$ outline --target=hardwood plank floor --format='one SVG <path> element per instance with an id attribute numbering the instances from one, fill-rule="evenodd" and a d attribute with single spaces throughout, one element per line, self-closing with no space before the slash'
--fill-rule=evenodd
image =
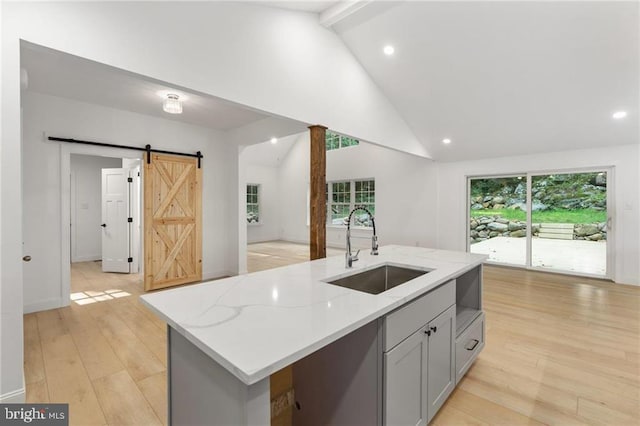
<path id="1" fill-rule="evenodd" d="M 543 424 L 640 425 L 640 288 L 618 285 L 598 280 L 496 267 L 485 267 L 484 288 L 487 345 L 477 361 L 433 421 L 434 425 L 531 425 Z M 70 425 L 166 424 L 166 347 L 165 324 L 143 307 L 137 299 L 143 293 L 141 276 L 101 273 L 98 261 L 72 265 L 72 302 L 70 307 L 25 315 L 25 376 L 28 402 L 70 402 Z M 249 245 L 248 268 L 252 272 L 308 260 L 308 247 L 281 241 Z M 327 249 L 328 255 L 342 255 L 343 250 Z"/>

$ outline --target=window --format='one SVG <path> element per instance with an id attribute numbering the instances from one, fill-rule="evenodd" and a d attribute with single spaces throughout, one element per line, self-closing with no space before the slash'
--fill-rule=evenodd
<path id="1" fill-rule="evenodd" d="M 326 144 L 326 151 L 337 149 L 353 146 L 359 145 L 359 140 L 328 131 L 326 131 L 326 138 L 325 136 Z"/>
<path id="2" fill-rule="evenodd" d="M 247 223 L 259 223 L 259 185 L 253 184 L 247 184 L 246 191 L 246 205 Z"/>
<path id="3" fill-rule="evenodd" d="M 327 183 L 327 220 L 329 225 L 346 225 L 349 214 L 356 206 L 362 206 L 369 210 L 375 216 L 375 180 L 357 180 L 355 181 L 339 181 Z M 353 225 L 358 226 L 368 227 L 372 226 L 369 216 L 363 212 L 355 212 L 353 220 Z"/>
<path id="4" fill-rule="evenodd" d="M 330 224 L 339 225 L 345 223 L 351 209 L 351 182 L 333 182 L 331 185 L 331 190 L 330 219 Z"/>

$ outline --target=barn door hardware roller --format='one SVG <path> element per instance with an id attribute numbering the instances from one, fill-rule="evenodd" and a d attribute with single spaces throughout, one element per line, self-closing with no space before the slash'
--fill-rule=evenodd
<path id="1" fill-rule="evenodd" d="M 154 149 L 148 144 L 144 147 L 140 147 L 120 145 L 90 141 L 80 140 L 69 138 L 62 138 L 49 136 L 47 140 L 53 141 L 82 144 L 87 145 L 126 149 L 140 151 L 145 151 L 147 154 L 147 163 L 150 164 L 151 160 L 151 153 L 156 153 L 173 155 L 197 158 L 197 167 L 201 169 L 201 161 L 203 156 L 200 150 L 195 153 L 196 154 L 164 150 Z"/>

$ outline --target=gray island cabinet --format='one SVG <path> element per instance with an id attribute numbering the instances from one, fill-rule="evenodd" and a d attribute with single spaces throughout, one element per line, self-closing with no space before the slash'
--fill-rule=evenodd
<path id="1" fill-rule="evenodd" d="M 380 256 L 362 256 L 352 269 L 345 270 L 343 257 L 330 258 L 142 296 L 142 301 L 168 323 L 168 361 L 169 421 L 175 425 L 270 425 L 269 375 L 292 364 L 295 394 L 293 425 L 426 425 L 438 411 L 484 347 L 484 315 L 482 311 L 482 264 L 484 256 L 457 252 L 401 246 L 380 247 Z M 398 286 L 375 295 L 326 283 L 356 273 L 365 272 L 382 265 L 417 268 L 429 272 Z"/>

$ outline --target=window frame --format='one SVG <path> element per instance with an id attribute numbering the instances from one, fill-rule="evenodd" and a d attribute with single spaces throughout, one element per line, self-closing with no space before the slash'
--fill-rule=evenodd
<path id="1" fill-rule="evenodd" d="M 359 146 L 361 140 L 354 138 L 350 137 L 331 131 L 327 130 L 325 134 L 325 151 L 332 151 L 336 150 L 355 146 Z"/>
<path id="2" fill-rule="evenodd" d="M 343 224 L 333 224 L 332 213 L 332 205 L 348 205 L 348 211 L 350 212 L 357 206 L 363 205 L 369 208 L 372 204 L 374 219 L 376 214 L 375 209 L 376 205 L 375 200 L 375 178 L 359 178 L 357 179 L 337 180 L 327 181 L 326 198 L 326 226 L 330 228 L 344 228 L 347 226 Z M 356 182 L 373 182 L 373 189 L 369 189 L 367 192 L 373 195 L 374 199 L 373 203 L 356 203 Z M 349 185 L 349 202 L 333 202 L 333 184 L 348 183 Z M 373 226 L 364 226 L 352 224 L 351 229 L 371 229 Z M 341 194 L 345 193 L 343 190 Z"/>
<path id="3" fill-rule="evenodd" d="M 245 191 L 245 219 L 248 226 L 252 226 L 261 225 L 262 223 L 260 211 L 260 199 L 261 185 L 254 183 L 247 183 Z M 257 215 L 257 221 L 253 222 L 249 222 L 248 218 L 249 210 L 249 206 L 255 206 L 256 210 L 255 212 Z M 247 198 L 251 195 L 255 195 L 256 199 L 256 203 L 250 203 Z M 249 187 L 255 187 L 256 190 L 255 194 L 249 192 Z"/>

